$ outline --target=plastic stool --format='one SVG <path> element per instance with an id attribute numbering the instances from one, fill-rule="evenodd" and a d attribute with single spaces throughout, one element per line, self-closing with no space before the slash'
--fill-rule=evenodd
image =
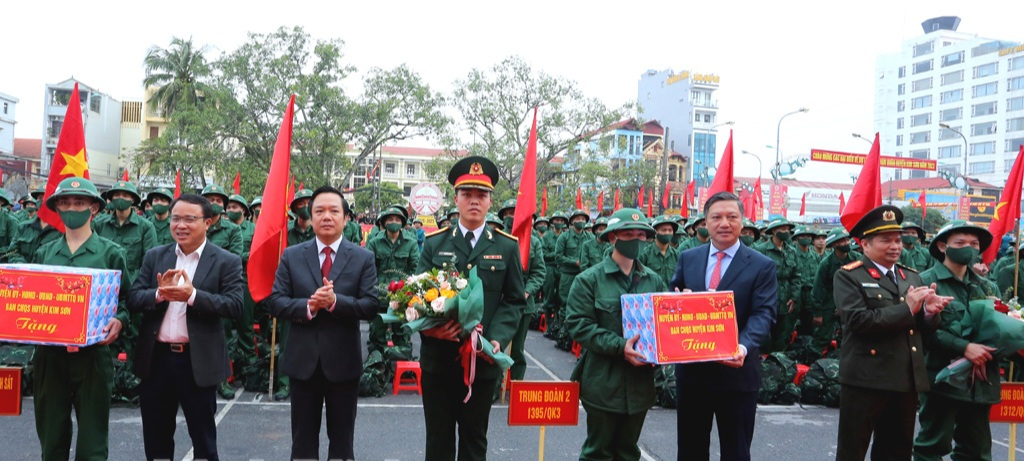
<path id="1" fill-rule="evenodd" d="M 127 354 L 124 352 L 122 352 L 117 355 L 118 360 L 124 363 L 127 361 Z"/>
<path id="2" fill-rule="evenodd" d="M 397 361 L 396 366 L 393 385 L 393 395 L 397 395 L 402 390 L 415 390 L 422 396 L 421 379 L 421 370 L 419 362 L 411 361 Z M 416 376 L 413 378 L 402 378 L 403 374 L 408 371 L 411 372 Z"/>
<path id="3" fill-rule="evenodd" d="M 540 317 L 539 318 L 538 326 L 538 330 L 543 333 L 547 330 L 546 314 L 542 313 Z"/>
<path id="4" fill-rule="evenodd" d="M 801 384 L 802 380 L 809 370 L 809 366 L 801 364 L 796 364 L 797 371 L 796 375 L 794 379 L 794 384 L 798 385 Z"/>

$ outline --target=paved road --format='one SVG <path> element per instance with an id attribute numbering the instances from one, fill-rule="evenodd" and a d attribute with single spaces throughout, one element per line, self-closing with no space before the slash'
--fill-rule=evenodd
<path id="1" fill-rule="evenodd" d="M 834 459 L 838 410 L 832 408 L 789 406 L 761 406 L 759 410 L 754 442 L 753 460 L 766 461 L 818 461 Z M 287 460 L 290 444 L 288 403 L 268 402 L 264 394 L 241 392 L 233 401 L 219 401 L 218 424 L 219 451 L 223 460 Z M 360 460 L 385 461 L 423 460 L 424 439 L 421 400 L 414 392 L 404 392 L 396 396 L 389 394 L 381 398 L 361 398 L 359 405 L 356 435 L 356 454 Z M 492 412 L 489 434 L 489 459 L 516 461 L 538 459 L 540 428 L 507 426 L 507 405 L 496 404 Z M 26 400 L 24 414 L 19 417 L 0 418 L 0 461 L 34 460 L 39 458 L 38 443 L 35 435 L 31 401 Z M 575 362 L 573 355 L 555 349 L 552 342 L 531 330 L 527 347 L 529 363 L 527 380 L 567 379 Z M 136 461 L 144 458 L 140 416 L 137 409 L 120 407 L 111 411 L 111 461 Z M 645 460 L 676 460 L 675 440 L 676 411 L 657 408 L 649 412 L 640 442 Z M 576 460 L 585 434 L 585 413 L 581 411 L 579 427 L 546 427 L 544 460 Z M 1008 424 L 994 424 L 992 429 L 994 441 L 994 460 L 1008 460 Z M 191 460 L 190 444 L 183 418 L 179 416 L 176 460 Z M 712 459 L 717 459 L 717 440 L 713 434 Z M 326 435 L 322 435 L 321 453 L 326 456 Z M 1017 438 L 1021 441 L 1022 431 L 1018 430 Z"/>

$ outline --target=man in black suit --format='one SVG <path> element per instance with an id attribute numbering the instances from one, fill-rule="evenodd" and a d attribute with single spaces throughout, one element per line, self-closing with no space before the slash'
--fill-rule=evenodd
<path id="1" fill-rule="evenodd" d="M 142 380 L 139 389 L 146 459 L 172 459 L 174 455 L 174 436 L 179 404 L 186 420 L 196 459 L 217 460 L 215 413 L 216 409 L 216 386 L 230 375 L 230 367 L 222 320 L 239 318 L 242 313 L 243 286 L 240 257 L 207 242 L 206 231 L 212 221 L 213 213 L 210 203 L 202 196 L 186 194 L 175 200 L 170 209 L 171 232 L 176 243 L 153 248 L 145 254 L 140 272 L 129 293 L 128 306 L 131 311 L 143 313 L 134 360 L 134 372 Z"/>
<path id="2" fill-rule="evenodd" d="M 342 238 L 350 208 L 339 190 L 325 185 L 314 192 L 310 202 L 310 217 L 316 238 L 285 249 L 277 271 L 272 292 L 268 299 L 272 315 L 292 323 L 280 371 L 290 377 L 291 397 L 292 459 L 319 459 L 319 439 L 322 410 L 326 402 L 327 435 L 329 440 L 328 459 L 354 460 L 353 442 L 359 379 L 362 373 L 362 343 L 360 337 L 360 320 L 371 319 L 377 314 L 377 279 L 373 254 L 355 242 L 348 242 Z"/>
<path id="3" fill-rule="evenodd" d="M 676 365 L 678 460 L 709 460 L 711 421 L 717 420 L 722 461 L 745 461 L 750 459 L 750 447 L 754 429 L 758 388 L 760 384 L 760 347 L 766 344 L 776 313 L 777 282 L 775 262 L 739 242 L 743 221 L 743 207 L 738 196 L 729 192 L 719 192 L 710 197 L 704 207 L 705 219 L 711 242 L 681 253 L 670 288 L 680 291 L 733 291 L 739 336 L 739 351 L 735 358 L 724 361 Z"/>

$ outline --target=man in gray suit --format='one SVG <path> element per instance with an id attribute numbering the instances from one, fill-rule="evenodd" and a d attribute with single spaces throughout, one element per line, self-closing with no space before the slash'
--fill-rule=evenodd
<path id="1" fill-rule="evenodd" d="M 140 272 L 128 295 L 128 309 L 143 314 L 134 359 L 134 372 L 142 380 L 139 389 L 145 451 L 148 460 L 174 458 L 174 436 L 178 406 L 182 408 L 197 459 L 217 460 L 215 412 L 216 408 L 216 386 L 230 375 L 229 360 L 222 320 L 239 318 L 242 313 L 243 286 L 241 276 L 241 261 L 239 257 L 206 241 L 206 231 L 213 218 L 212 206 L 204 197 L 187 193 L 175 200 L 170 209 L 171 232 L 176 243 L 153 248 L 145 254 Z"/>
<path id="2" fill-rule="evenodd" d="M 354 460 L 353 442 L 359 379 L 362 373 L 362 343 L 360 337 L 360 321 L 377 315 L 377 279 L 373 254 L 355 242 L 349 242 L 342 237 L 350 210 L 340 191 L 325 185 L 313 193 L 310 202 L 310 217 L 316 238 L 287 248 L 278 267 L 272 292 L 268 298 L 271 314 L 291 323 L 291 330 L 285 346 L 281 372 L 290 377 L 291 397 L 292 459 L 319 459 L 319 443 L 322 409 L 326 404 L 327 433 L 329 442 L 328 459 Z"/>

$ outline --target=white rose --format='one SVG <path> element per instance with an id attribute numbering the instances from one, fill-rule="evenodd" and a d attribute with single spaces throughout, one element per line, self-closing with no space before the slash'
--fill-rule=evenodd
<path id="1" fill-rule="evenodd" d="M 398 302 L 396 301 L 393 301 L 389 302 L 389 309 L 393 311 L 397 310 L 398 306 Z"/>
<path id="2" fill-rule="evenodd" d="M 440 290 L 450 290 L 451 288 L 451 287 L 450 283 L 446 282 L 442 282 L 440 285 Z"/>
<path id="3" fill-rule="evenodd" d="M 460 279 L 462 278 L 458 279 L 456 283 L 456 287 L 458 290 L 462 290 L 466 288 L 468 285 L 468 281 L 465 279 Z"/>
<path id="4" fill-rule="evenodd" d="M 433 312 L 438 313 L 443 313 L 445 308 L 445 302 L 446 298 L 441 296 L 440 296 L 430 303 L 431 309 L 432 307 Z"/>
<path id="5" fill-rule="evenodd" d="M 437 281 L 440 283 L 444 283 L 446 280 L 446 278 L 444 274 L 443 273 L 439 273 L 437 277 Z"/>
<path id="6" fill-rule="evenodd" d="M 414 308 L 410 307 L 406 309 L 405 314 L 406 320 L 409 322 L 414 321 L 418 319 L 419 315 L 418 311 Z"/>

